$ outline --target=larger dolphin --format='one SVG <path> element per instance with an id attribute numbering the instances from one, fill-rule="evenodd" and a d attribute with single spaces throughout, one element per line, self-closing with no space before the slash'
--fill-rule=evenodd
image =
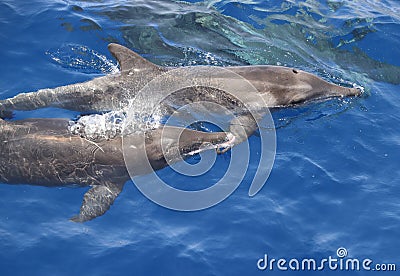
<path id="1" fill-rule="evenodd" d="M 72 134 L 68 131 L 68 120 L 60 119 L 29 119 L 20 121 L 8 122 L 0 119 L 0 182 L 11 184 L 28 184 L 46 186 L 64 186 L 69 185 L 92 186 L 85 194 L 79 215 L 71 219 L 78 222 L 90 220 L 105 213 L 121 191 L 124 185 L 130 178 L 124 160 L 121 136 L 110 139 L 98 139 L 96 143 Z M 144 147 L 147 157 L 141 156 L 134 156 L 133 160 L 137 175 L 147 174 L 153 170 L 157 170 L 167 166 L 167 161 L 171 164 L 202 150 L 203 143 L 216 146 L 228 139 L 224 132 L 208 133 L 174 127 L 165 127 L 146 131 L 144 140 L 142 134 L 128 134 L 125 138 L 136 148 Z M 144 158 L 147 158 L 151 166 L 143 166 Z"/>
<path id="2" fill-rule="evenodd" d="M 4 117 L 9 116 L 13 110 L 31 110 L 46 107 L 55 107 L 84 112 L 101 112 L 120 109 L 126 106 L 128 101 L 136 96 L 138 92 L 153 79 L 173 68 L 162 67 L 150 62 L 124 46 L 112 43 L 107 48 L 118 61 L 120 68 L 119 73 L 96 78 L 86 82 L 57 87 L 52 89 L 41 89 L 35 92 L 21 93 L 9 99 L 0 100 L 0 114 Z M 311 100 L 345 96 L 355 96 L 361 93 L 361 89 L 344 87 L 328 82 L 312 74 L 297 69 L 279 66 L 260 65 L 262 66 L 234 66 L 226 68 L 248 80 L 258 91 L 264 101 L 267 108 L 279 107 L 302 103 Z M 226 105 L 232 101 L 227 101 L 225 97 L 213 97 L 207 98 L 207 93 L 203 93 L 203 100 L 216 101 L 223 100 L 217 104 Z M 187 102 L 196 101 L 197 96 L 190 92 L 183 94 Z M 181 100 L 177 98 L 169 101 Z"/>

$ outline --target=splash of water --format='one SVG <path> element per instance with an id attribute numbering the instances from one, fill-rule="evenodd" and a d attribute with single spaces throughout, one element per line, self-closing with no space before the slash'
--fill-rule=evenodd
<path id="1" fill-rule="evenodd" d="M 112 111 L 101 114 L 93 114 L 81 116 L 76 120 L 69 121 L 68 129 L 72 135 L 78 135 L 83 138 L 93 141 L 104 139 L 112 139 L 119 136 L 133 133 L 144 132 L 147 130 L 159 128 L 162 117 L 159 112 L 159 108 L 150 114 L 138 110 L 137 112 L 127 112 L 127 110 L 133 106 L 130 103 L 126 108 L 116 111 Z M 127 116 L 129 113 L 129 119 Z"/>
<path id="2" fill-rule="evenodd" d="M 126 116 L 123 111 L 114 111 L 103 114 L 94 114 L 82 116 L 75 121 L 70 120 L 68 128 L 72 135 L 78 135 L 89 140 L 107 139 L 111 139 L 121 134 L 123 129 Z"/>

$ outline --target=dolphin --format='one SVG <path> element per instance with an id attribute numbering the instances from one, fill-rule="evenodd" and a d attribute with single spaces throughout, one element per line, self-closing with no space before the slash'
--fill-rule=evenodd
<path id="1" fill-rule="evenodd" d="M 85 193 L 79 214 L 70 220 L 77 222 L 84 222 L 102 215 L 108 210 L 122 190 L 124 185 L 130 178 L 123 156 L 122 136 L 120 135 L 112 139 L 98 139 L 94 142 L 70 133 L 67 127 L 69 121 L 65 119 L 29 119 L 14 121 L 5 121 L 0 118 L 0 182 L 8 184 L 27 184 L 53 187 L 75 185 L 92 187 Z M 165 126 L 148 130 L 144 134 L 132 133 L 127 135 L 130 144 L 135 148 L 144 147 L 150 166 L 142 166 L 145 156 L 135 156 L 133 160 L 137 175 L 142 175 L 165 167 L 169 164 L 174 163 L 211 147 L 204 147 L 204 143 L 214 148 L 227 141 L 227 133 L 221 132 L 207 133 L 189 129 L 170 126 Z"/>
<path id="2" fill-rule="evenodd" d="M 11 98 L 0 100 L 0 116 L 4 118 L 10 116 L 14 110 L 32 110 L 47 107 L 55 107 L 87 113 L 94 112 L 105 112 L 115 110 L 119 110 L 127 105 L 129 100 L 134 98 L 141 89 L 152 80 L 173 68 L 159 66 L 147 60 L 131 50 L 119 44 L 112 43 L 107 46 L 111 54 L 115 57 L 119 64 L 120 72 L 96 78 L 89 81 L 48 89 L 41 89 L 35 92 L 21 93 Z M 304 103 L 313 100 L 335 97 L 354 96 L 360 95 L 362 91 L 358 88 L 343 87 L 326 81 L 314 75 L 298 69 L 280 66 L 259 65 L 255 66 L 237 66 L 223 67 L 241 76 L 253 85 L 264 100 L 266 108 L 282 107 Z M 170 105 L 184 98 L 186 103 L 196 101 L 199 97 L 189 89 L 186 93 L 170 98 L 166 103 Z M 218 104 L 225 105 L 236 101 L 228 100 L 229 96 L 217 97 L 209 91 L 202 92 L 202 100 L 215 101 L 221 100 Z"/>

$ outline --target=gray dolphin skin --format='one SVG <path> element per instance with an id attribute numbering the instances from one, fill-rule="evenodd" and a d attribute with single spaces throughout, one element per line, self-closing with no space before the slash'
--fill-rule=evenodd
<path id="1" fill-rule="evenodd" d="M 48 186 L 61 186 L 70 185 L 91 186 L 92 188 L 85 194 L 79 215 L 71 220 L 81 222 L 90 220 L 105 213 L 121 191 L 125 182 L 130 179 L 123 157 L 121 135 L 111 139 L 99 139 L 94 143 L 68 131 L 68 120 L 52 119 L 30 119 L 19 121 L 5 121 L 0 119 L 0 182 L 12 184 L 28 184 Z M 55 107 L 87 113 L 121 110 L 129 104 L 129 100 L 134 98 L 144 86 L 157 77 L 174 68 L 161 67 L 148 61 L 126 47 L 116 44 L 110 44 L 108 48 L 119 64 L 121 72 L 93 79 L 86 82 L 57 87 L 52 89 L 41 89 L 35 92 L 21 93 L 12 98 L 0 100 L 0 117 L 11 117 L 13 110 L 31 110 L 48 107 Z M 265 65 L 263 66 L 236 66 L 227 68 L 245 79 L 255 87 L 265 103 L 265 108 L 282 107 L 299 104 L 313 100 L 335 97 L 356 96 L 361 94 L 361 89 L 342 87 L 328 82 L 312 74 L 292 68 Z M 201 150 L 201 145 L 206 142 L 216 145 L 228 141 L 226 133 L 208 133 L 173 127 L 163 127 L 146 131 L 146 144 L 141 140 L 142 136 L 133 134 L 128 137 L 135 147 L 145 147 L 151 166 L 156 170 L 168 165 L 166 161 L 175 162 Z M 240 115 L 231 122 L 229 132 L 233 134 L 235 144 L 242 142 L 256 130 L 257 125 L 249 110 L 246 111 L 239 101 L 229 94 L 206 87 L 183 89 L 170 95 L 161 102 L 167 115 L 184 104 L 200 101 L 210 101 L 236 111 Z M 173 156 L 163 156 L 161 132 L 168 137 L 168 146 L 174 150 L 168 151 Z M 137 158 L 135 166 L 140 168 L 144 158 Z M 182 133 L 179 141 L 175 141 L 176 135 L 177 130 Z M 138 169 L 137 174 L 146 174 L 150 171 Z"/>
<path id="2" fill-rule="evenodd" d="M 124 185 L 130 178 L 124 160 L 121 136 L 111 139 L 101 139 L 93 142 L 71 134 L 68 130 L 68 120 L 60 119 L 31 119 L 9 122 L 0 119 L 0 182 L 10 184 L 26 184 L 52 187 L 73 185 L 86 186 L 91 186 L 84 196 L 83 202 L 79 214 L 71 219 L 76 222 L 84 222 L 104 214 L 109 208 L 121 191 Z M 135 163 L 130 165 L 135 166 L 137 175 L 150 173 L 151 169 L 158 170 L 168 165 L 166 159 L 171 164 L 201 151 L 204 144 L 217 145 L 227 141 L 227 135 L 223 132 L 208 133 L 182 128 L 165 126 L 153 130 L 149 130 L 144 134 L 129 134 L 127 138 L 134 148 L 144 147 L 148 157 L 138 156 L 133 159 Z M 141 166 L 145 158 L 149 161 L 152 168 Z M 162 147 L 166 149 L 163 154 Z M 179 136 L 179 141 L 175 138 Z"/>
<path id="3" fill-rule="evenodd" d="M 54 107 L 83 112 L 103 112 L 120 109 L 126 106 L 129 99 L 133 98 L 147 83 L 171 69 L 154 64 L 124 46 L 111 43 L 107 48 L 117 60 L 120 66 L 120 73 L 103 76 L 86 82 L 57 87 L 52 89 L 41 89 L 35 92 L 21 93 L 9 99 L 0 100 L 0 114 L 3 118 L 9 116 L 13 110 L 32 110 L 47 107 Z M 361 90 L 357 88 L 342 87 L 328 82 L 312 74 L 296 69 L 278 66 L 259 65 L 261 66 L 234 66 L 226 68 L 248 80 L 258 91 L 263 98 L 268 108 L 288 106 L 318 99 L 324 99 L 333 97 L 356 96 L 361 94 Z M 184 94 L 180 94 L 179 98 L 185 97 L 186 102 L 196 101 L 196 95 L 188 91 Z M 216 101 L 216 98 L 220 98 L 224 101 L 217 103 L 225 106 L 230 101 L 226 101 L 226 97 L 213 97 L 207 98 L 204 92 L 202 100 Z"/>

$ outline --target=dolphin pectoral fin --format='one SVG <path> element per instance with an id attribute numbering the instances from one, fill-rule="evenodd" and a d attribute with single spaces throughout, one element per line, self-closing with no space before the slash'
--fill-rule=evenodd
<path id="1" fill-rule="evenodd" d="M 110 52 L 117 60 L 120 66 L 121 71 L 129 71 L 133 69 L 138 70 L 147 70 L 151 69 L 160 70 L 161 67 L 145 59 L 138 54 L 131 50 L 119 44 L 112 43 L 107 46 Z"/>
<path id="2" fill-rule="evenodd" d="M 122 190 L 124 183 L 107 183 L 104 185 L 99 185 L 93 186 L 90 190 L 85 193 L 79 215 L 74 216 L 69 220 L 76 222 L 85 222 L 93 219 L 104 214 L 108 210 Z"/>

